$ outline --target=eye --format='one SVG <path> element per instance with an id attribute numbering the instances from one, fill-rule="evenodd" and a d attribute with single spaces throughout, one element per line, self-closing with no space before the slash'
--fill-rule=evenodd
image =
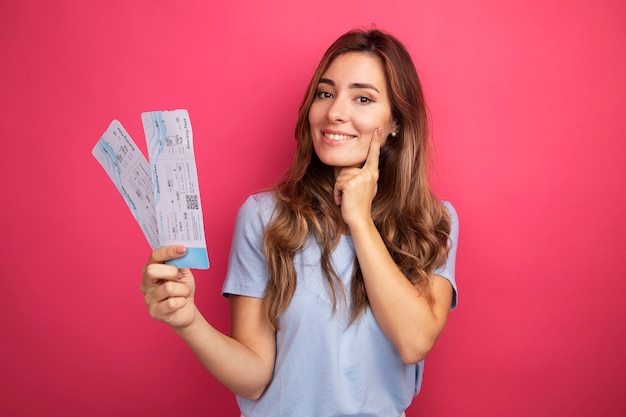
<path id="1" fill-rule="evenodd" d="M 331 98 L 332 98 L 332 94 L 326 91 L 318 91 L 316 94 L 316 98 L 320 99 Z"/>
<path id="2" fill-rule="evenodd" d="M 368 97 L 364 96 L 360 96 L 356 99 L 358 103 L 363 104 L 367 104 L 373 101 Z"/>

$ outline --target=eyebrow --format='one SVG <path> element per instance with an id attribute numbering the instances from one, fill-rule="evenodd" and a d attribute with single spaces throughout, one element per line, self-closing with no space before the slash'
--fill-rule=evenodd
<path id="1" fill-rule="evenodd" d="M 377 93 L 381 93 L 380 92 L 374 85 L 367 83 L 352 83 L 347 86 L 351 89 L 370 89 L 376 91 Z M 334 87 L 336 83 L 332 80 L 327 78 L 321 78 L 319 82 L 321 84 L 327 84 Z"/>

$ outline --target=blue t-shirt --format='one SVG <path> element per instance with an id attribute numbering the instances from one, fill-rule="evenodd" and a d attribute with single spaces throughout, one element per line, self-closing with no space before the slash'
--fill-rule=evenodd
<path id="1" fill-rule="evenodd" d="M 398 417 L 408 406 L 421 387 L 423 364 L 405 365 L 394 347 L 377 323 L 370 308 L 349 327 L 350 309 L 338 301 L 337 310 L 333 315 L 331 294 L 320 266 L 320 250 L 314 239 L 310 238 L 294 260 L 297 276 L 297 286 L 290 305 L 278 319 L 280 328 L 276 335 L 277 351 L 273 378 L 261 397 L 253 401 L 237 397 L 240 409 L 246 417 L 314 417 L 354 416 L 365 417 Z M 263 234 L 275 208 L 273 194 L 264 193 L 250 196 L 240 209 L 235 228 L 227 276 L 222 293 L 262 298 L 266 287 L 267 277 L 263 243 Z M 351 237 L 343 235 L 338 246 L 332 255 L 333 266 L 349 295 L 356 251 Z M 453 309 L 456 304 L 456 286 L 454 275 L 458 222 L 455 210 L 449 203 L 444 202 L 452 218 L 451 247 L 447 264 L 433 273 L 450 280 L 454 290 Z"/>

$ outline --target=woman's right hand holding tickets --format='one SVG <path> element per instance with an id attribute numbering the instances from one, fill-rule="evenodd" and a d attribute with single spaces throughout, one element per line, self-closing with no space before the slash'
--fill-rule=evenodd
<path id="1" fill-rule="evenodd" d="M 152 318 L 166 323 L 175 328 L 183 328 L 191 324 L 194 320 L 197 312 L 194 301 L 195 283 L 193 275 L 188 268 L 178 268 L 173 265 L 164 264 L 165 261 L 181 257 L 186 253 L 185 246 L 174 245 L 155 249 L 143 269 L 143 279 L 140 287 Z"/>

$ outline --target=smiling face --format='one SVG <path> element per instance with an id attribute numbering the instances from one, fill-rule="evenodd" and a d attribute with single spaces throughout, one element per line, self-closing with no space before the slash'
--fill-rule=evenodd
<path id="1" fill-rule="evenodd" d="M 358 52 L 350 52 L 337 56 L 322 76 L 318 85 L 316 95 L 310 107 L 308 116 L 313 144 L 316 154 L 323 163 L 337 168 L 348 167 L 360 167 L 366 159 L 374 131 L 378 128 L 382 128 L 382 137 L 385 138 L 395 129 L 383 66 L 379 58 L 374 55 Z"/>

